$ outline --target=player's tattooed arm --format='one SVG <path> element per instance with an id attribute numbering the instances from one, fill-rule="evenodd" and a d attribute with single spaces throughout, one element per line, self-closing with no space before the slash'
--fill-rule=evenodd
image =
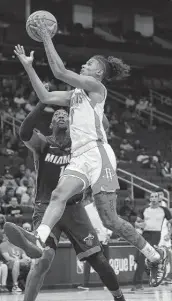
<path id="1" fill-rule="evenodd" d="M 30 112 L 22 123 L 19 130 L 19 134 L 21 139 L 29 149 L 33 151 L 33 153 L 35 153 L 39 154 L 42 152 L 46 145 L 46 140 L 45 136 L 41 134 L 38 130 L 36 130 L 37 123 L 38 121 L 41 117 L 45 107 L 45 105 L 40 102 L 39 102 L 34 109 Z"/>
<path id="2" fill-rule="evenodd" d="M 65 68 L 65 66 L 62 60 L 56 50 L 53 43 L 50 35 L 43 20 L 38 17 L 35 21 L 35 26 L 32 26 L 32 27 L 34 31 L 35 29 L 42 39 L 45 49 L 50 67 L 55 77 L 72 86 L 78 88 L 83 89 L 89 92 L 95 92 L 99 95 L 97 95 L 97 99 L 101 102 L 104 97 L 104 89 L 100 83 L 91 76 L 85 76 L 74 72 Z"/>
<path id="3" fill-rule="evenodd" d="M 48 31 L 45 23 L 43 19 L 39 18 L 39 15 L 35 21 L 35 25 L 31 27 L 34 29 L 32 30 L 36 30 L 36 31 L 39 35 L 41 38 L 44 45 L 45 49 L 49 64 L 51 68 L 54 75 L 55 77 L 58 71 L 59 72 L 64 72 L 65 70 L 65 66 L 62 60 L 56 51 L 50 35 Z"/>

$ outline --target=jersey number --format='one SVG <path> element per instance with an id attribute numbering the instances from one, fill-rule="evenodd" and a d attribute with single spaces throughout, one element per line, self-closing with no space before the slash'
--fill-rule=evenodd
<path id="1" fill-rule="evenodd" d="M 65 169 L 65 166 L 61 166 L 60 169 L 60 178 L 63 174 Z"/>

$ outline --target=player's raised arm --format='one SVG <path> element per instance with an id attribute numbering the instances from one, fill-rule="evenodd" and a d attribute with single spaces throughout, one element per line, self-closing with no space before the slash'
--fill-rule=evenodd
<path id="1" fill-rule="evenodd" d="M 72 93 L 72 91 L 55 91 L 51 92 L 47 91 L 47 90 L 35 71 L 32 65 L 34 57 L 33 58 L 34 53 L 33 50 L 30 54 L 30 56 L 26 56 L 25 53 L 23 46 L 18 45 L 17 47 L 16 45 L 14 52 L 17 56 L 25 69 L 28 75 L 32 85 L 37 95 L 41 102 L 47 104 L 51 104 L 63 106 L 67 106 L 70 104 L 70 100 Z"/>
<path id="2" fill-rule="evenodd" d="M 40 153 L 42 152 L 46 144 L 46 138 L 40 132 L 35 129 L 37 124 L 37 122 L 40 118 L 42 114 L 45 107 L 45 105 L 40 102 L 39 102 L 34 109 L 30 112 L 22 123 L 19 130 L 19 134 L 21 139 L 25 144 L 28 148 L 30 148 L 33 152 Z"/>
<path id="3" fill-rule="evenodd" d="M 32 26 L 34 31 L 35 29 L 39 35 L 42 39 L 45 49 L 50 67 L 55 77 L 74 87 L 83 89 L 89 92 L 101 92 L 102 87 L 99 81 L 97 81 L 94 77 L 80 74 L 78 74 L 70 70 L 66 69 L 64 64 L 62 60 L 58 54 L 54 46 L 50 35 L 43 20 L 38 17 L 34 27 Z"/>

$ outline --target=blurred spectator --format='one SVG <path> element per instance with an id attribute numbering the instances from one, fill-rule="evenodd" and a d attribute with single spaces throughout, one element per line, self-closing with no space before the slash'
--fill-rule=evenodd
<path id="1" fill-rule="evenodd" d="M 22 186 L 24 181 L 26 184 L 26 180 L 29 184 L 30 185 L 32 185 L 33 187 L 34 183 L 34 180 L 32 176 L 31 170 L 28 168 L 25 170 L 25 174 L 20 181 L 20 185 Z"/>
<path id="2" fill-rule="evenodd" d="M 142 152 L 137 156 L 136 160 L 139 164 L 140 162 L 143 167 L 144 165 L 147 166 L 150 162 L 150 158 L 148 154 L 146 154 L 146 152 L 144 148 L 140 151 Z"/>
<path id="3" fill-rule="evenodd" d="M 16 93 L 15 97 L 14 98 L 14 103 L 18 105 L 21 105 L 26 103 L 25 99 L 23 97 L 20 93 Z"/>
<path id="4" fill-rule="evenodd" d="M 105 113 L 106 117 L 110 120 L 111 116 L 111 106 L 107 104 L 105 106 Z"/>
<path id="5" fill-rule="evenodd" d="M 6 128 L 4 132 L 3 138 L 5 143 L 9 142 L 7 141 L 12 141 L 14 137 L 13 136 L 12 129 L 8 128 Z"/>
<path id="6" fill-rule="evenodd" d="M 22 215 L 22 209 L 20 205 L 18 204 L 17 199 L 16 197 L 12 197 L 8 207 L 6 209 L 6 215 L 12 216 L 14 217 L 18 217 Z"/>
<path id="7" fill-rule="evenodd" d="M 0 293 L 8 292 L 7 285 L 8 269 L 7 265 L 5 264 L 3 256 L 0 253 Z M 2 243 L 3 239 L 3 233 L 1 228 L 0 233 L 0 244 Z"/>
<path id="8" fill-rule="evenodd" d="M 162 163 L 162 158 L 161 151 L 159 150 L 157 150 L 155 155 L 152 156 L 152 159 L 153 163 L 160 163 L 158 164 Z"/>
<path id="9" fill-rule="evenodd" d="M 133 134 L 133 131 L 131 127 L 128 123 L 128 122 L 125 121 L 124 123 L 125 131 L 126 134 Z"/>
<path id="10" fill-rule="evenodd" d="M 26 224 L 25 222 L 22 226 L 23 229 L 29 232 L 33 231 L 32 230 L 31 224 L 26 222 Z"/>
<path id="11" fill-rule="evenodd" d="M 118 161 L 122 163 L 132 163 L 132 159 L 131 161 L 130 158 L 129 158 L 124 150 L 120 150 L 120 155 L 119 153 Z"/>
<path id="12" fill-rule="evenodd" d="M 108 141 L 109 143 L 116 137 L 113 131 L 113 130 L 108 129 L 107 136 Z"/>
<path id="13" fill-rule="evenodd" d="M 9 204 L 10 203 L 12 198 L 15 197 L 15 189 L 12 187 L 7 187 L 5 194 L 3 197 L 3 203 L 5 204 Z"/>
<path id="14" fill-rule="evenodd" d="M 8 179 L 13 179 L 13 176 L 10 172 L 10 166 L 5 165 L 4 168 L 4 172 L 3 176 Z"/>
<path id="15" fill-rule="evenodd" d="M 116 126 L 119 122 L 118 123 L 117 117 L 115 113 L 113 113 L 110 120 L 110 127 L 112 127 L 112 128 Z"/>
<path id="16" fill-rule="evenodd" d="M 29 185 L 26 192 L 23 193 L 21 197 L 21 205 L 29 206 L 33 206 L 34 202 L 34 189 L 32 185 Z"/>
<path id="17" fill-rule="evenodd" d="M 122 113 L 121 117 L 121 121 L 128 121 L 132 120 L 133 116 L 131 112 L 127 109 Z"/>
<path id="18" fill-rule="evenodd" d="M 29 271 L 32 263 L 32 260 L 28 257 L 26 256 L 25 252 L 21 249 L 15 246 L 8 241 L 5 237 L 3 241 L 0 245 L 0 253 L 2 256 L 9 269 L 12 273 L 12 279 L 13 283 L 12 292 L 22 292 L 18 285 L 18 279 L 20 274 L 23 269 L 27 272 L 26 273 L 27 275 Z"/>
<path id="19" fill-rule="evenodd" d="M 136 111 L 138 115 L 142 114 L 140 113 L 146 110 L 148 106 L 148 99 L 147 101 L 146 97 L 140 99 L 138 104 L 136 106 Z"/>
<path id="20" fill-rule="evenodd" d="M 4 215 L 2 214 L 0 214 L 0 232 L 2 235 L 2 231 L 4 227 L 4 225 L 6 221 L 6 219 Z M 0 239 L 0 241 L 1 241 L 1 240 Z"/>
<path id="21" fill-rule="evenodd" d="M 124 205 L 121 208 L 119 213 L 123 218 L 131 223 L 134 223 L 136 219 L 137 215 L 135 211 L 134 212 L 133 200 L 132 202 L 131 198 L 127 197 L 124 201 Z"/>
<path id="22" fill-rule="evenodd" d="M 14 176 L 15 178 L 19 178 L 22 179 L 25 175 L 26 168 L 24 164 L 20 164 L 19 169 L 19 170 Z"/>
<path id="23" fill-rule="evenodd" d="M 34 99 L 30 99 L 30 101 L 26 103 L 25 108 L 26 113 L 28 113 L 32 111 L 35 107 L 35 100 Z"/>
<path id="24" fill-rule="evenodd" d="M 132 110 L 133 109 L 135 105 L 135 101 L 130 93 L 126 99 L 125 104 L 127 109 L 131 109 Z"/>
<path id="25" fill-rule="evenodd" d="M 6 191 L 6 187 L 4 183 L 4 181 L 2 177 L 0 177 L 0 200 L 1 200 L 3 196 L 4 196 Z"/>
<path id="26" fill-rule="evenodd" d="M 0 259 L 0 293 L 8 292 L 8 290 L 6 286 L 7 286 L 8 269 L 7 265 L 1 261 L 1 257 Z"/>
<path id="27" fill-rule="evenodd" d="M 27 191 L 28 185 L 28 183 L 29 185 L 28 180 L 23 180 L 21 186 L 20 183 L 21 181 L 18 177 L 17 179 L 18 185 L 19 185 L 16 190 L 16 196 L 19 197 L 20 201 L 21 199 L 21 197 L 23 194 L 24 193 Z"/>
<path id="28" fill-rule="evenodd" d="M 172 170 L 169 162 L 168 161 L 164 161 L 162 167 L 161 171 L 161 175 L 165 178 L 167 178 L 172 179 Z"/>
<path id="29" fill-rule="evenodd" d="M 22 107 L 18 106 L 18 109 L 15 114 L 15 118 L 19 120 L 19 121 L 23 121 L 25 119 L 26 115 L 26 113 Z"/>
<path id="30" fill-rule="evenodd" d="M 127 139 L 123 139 L 122 143 L 120 145 L 120 149 L 126 151 L 133 151 L 133 146 L 129 143 Z"/>
<path id="31" fill-rule="evenodd" d="M 134 148 L 137 152 L 137 150 L 141 150 L 142 149 L 141 145 L 140 140 L 135 140 L 134 143 Z"/>

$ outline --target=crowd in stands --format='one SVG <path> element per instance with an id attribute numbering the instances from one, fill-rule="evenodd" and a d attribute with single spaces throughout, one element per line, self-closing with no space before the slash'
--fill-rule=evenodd
<path id="1" fill-rule="evenodd" d="M 157 122 L 150 124 L 148 116 L 145 112 L 151 109 L 156 110 L 156 108 L 153 108 L 149 99 L 150 98 L 143 97 L 136 99 L 130 94 L 126 96 L 126 100 L 124 105 L 121 111 L 118 111 L 118 115 L 112 111 L 110 105 L 106 105 L 106 114 L 110 122 L 110 125 L 108 133 L 108 140 L 113 146 L 113 140 L 115 140 L 114 147 L 115 145 L 115 152 L 117 156 L 118 163 L 137 163 L 141 168 L 155 169 L 155 174 L 159 175 L 163 178 L 172 179 L 172 167 L 171 162 L 164 154 L 161 150 L 156 148 L 152 149 L 146 144 L 148 142 L 141 138 L 141 134 L 139 138 L 139 130 L 144 129 L 152 133 L 152 137 L 153 139 L 154 133 L 158 133 L 160 124 Z M 170 159 L 172 150 L 171 147 L 171 141 L 169 138 L 168 145 L 164 145 L 164 149 L 169 149 Z M 164 134 L 166 133 L 164 129 Z"/>

